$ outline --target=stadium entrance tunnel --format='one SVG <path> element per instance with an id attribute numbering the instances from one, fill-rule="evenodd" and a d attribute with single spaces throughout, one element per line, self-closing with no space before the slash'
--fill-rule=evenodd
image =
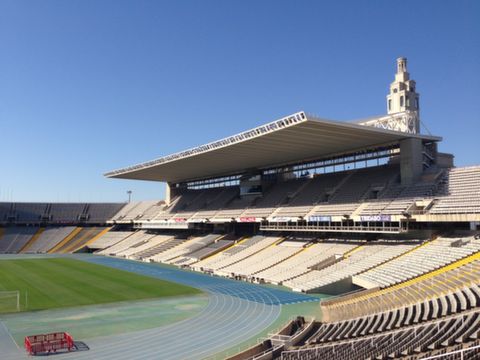
<path id="1" fill-rule="evenodd" d="M 351 277 L 347 278 L 325 286 L 308 291 L 308 293 L 319 293 L 334 296 L 344 295 L 350 293 L 362 290 L 363 288 L 354 284 Z"/>

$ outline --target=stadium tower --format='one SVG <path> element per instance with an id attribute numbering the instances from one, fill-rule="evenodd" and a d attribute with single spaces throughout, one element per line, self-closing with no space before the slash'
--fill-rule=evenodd
<path id="1" fill-rule="evenodd" d="M 387 108 L 388 114 L 405 113 L 410 113 L 412 117 L 412 123 L 410 121 L 408 130 L 416 133 L 420 133 L 419 110 L 419 95 L 416 91 L 416 85 L 415 81 L 410 79 L 410 76 L 407 70 L 407 59 L 403 57 L 397 59 L 397 69 L 394 82 L 391 83 L 390 87 L 390 91 L 387 97 Z"/>

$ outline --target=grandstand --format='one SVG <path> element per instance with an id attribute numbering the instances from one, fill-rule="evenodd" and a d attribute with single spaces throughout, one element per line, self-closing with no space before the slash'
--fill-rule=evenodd
<path id="1" fill-rule="evenodd" d="M 28 253 L 46 253 L 64 239 L 76 229 L 72 226 L 65 226 L 61 227 L 57 226 L 52 226 L 44 229 L 39 236 L 28 248 L 24 248 L 21 252 Z"/>
<path id="2" fill-rule="evenodd" d="M 333 263 L 337 258 L 357 247 L 355 243 L 350 244 L 346 243 L 336 243 L 332 241 L 310 244 L 308 244 L 301 249 L 298 254 L 281 262 L 277 266 L 257 272 L 256 276 L 260 281 L 269 282 L 276 285 L 284 283 L 290 279 L 298 277 L 313 270 L 310 269 L 317 265 L 322 264 Z"/>
<path id="3" fill-rule="evenodd" d="M 117 203 L 15 203 L 0 203 L 0 225 L 19 224 L 33 225 L 50 224 L 62 224 L 64 225 L 81 223 L 86 224 L 104 224 L 120 211 L 125 204 Z"/>
<path id="4" fill-rule="evenodd" d="M 259 251 L 252 255 L 231 265 L 221 268 L 221 273 L 228 273 L 235 277 L 242 277 L 251 278 L 258 272 L 273 267 L 278 264 L 300 252 L 301 250 L 302 243 L 296 244 L 297 243 L 292 244 L 288 242 L 278 242 L 264 249 Z"/>
<path id="5" fill-rule="evenodd" d="M 480 251 L 480 241 L 471 238 L 452 239 L 438 238 L 426 244 L 420 248 L 405 255 L 374 268 L 353 278 L 354 282 L 367 289 L 371 288 L 391 286 L 419 276 L 427 271 L 431 271 L 471 255 Z"/>
<path id="6" fill-rule="evenodd" d="M 0 244 L 0 253 L 19 253 L 22 249 L 34 235 L 37 230 L 32 227 L 10 227 L 5 230 L 1 239 Z"/>
<path id="7" fill-rule="evenodd" d="M 166 200 L 139 201 L 126 204 L 0 203 L 0 253 L 60 253 L 93 252 L 100 259 L 124 258 L 146 263 L 162 263 L 197 272 L 254 283 L 281 285 L 297 293 L 317 293 L 337 296 L 320 303 L 322 319 L 296 319 L 277 334 L 231 359 L 267 358 L 280 359 L 378 359 L 395 358 L 414 359 L 461 349 L 478 343 L 480 334 L 480 166 L 455 168 L 452 155 L 439 152 L 440 137 L 420 133 L 418 93 L 406 69 L 406 58 L 397 60 L 397 72 L 388 97 L 388 115 L 348 123 L 317 118 L 302 111 L 233 136 L 151 161 L 109 172 L 106 177 L 166 182 Z"/>
<path id="8" fill-rule="evenodd" d="M 106 248 L 100 251 L 99 254 L 107 254 L 115 256 L 130 248 L 135 247 L 146 242 L 150 239 L 156 236 L 154 235 L 156 234 L 148 233 L 145 231 L 139 231 L 132 233 L 119 241 L 115 242 L 112 246 Z"/>
<path id="9" fill-rule="evenodd" d="M 379 265 L 384 263 L 389 264 L 394 260 L 388 261 L 406 252 L 415 247 L 415 245 L 407 244 L 382 244 L 371 243 L 359 246 L 348 253 L 335 259 L 329 267 L 328 263 L 321 267 L 307 271 L 303 275 L 293 278 L 283 284 L 297 291 L 311 291 L 347 278 L 351 278 L 357 274 L 362 274 L 367 270 L 373 268 L 372 272 L 379 268 Z M 354 284 L 359 284 L 354 281 Z"/>

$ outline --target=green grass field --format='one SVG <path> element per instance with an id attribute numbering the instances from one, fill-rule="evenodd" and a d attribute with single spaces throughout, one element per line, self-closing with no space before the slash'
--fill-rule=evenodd
<path id="1" fill-rule="evenodd" d="M 199 294 L 201 291 L 190 287 L 111 268 L 72 259 L 59 258 L 51 259 L 28 259 L 0 260 L 0 296 L 2 291 L 20 291 L 20 311 L 27 311 L 115 302 Z M 0 301 L 0 313 L 17 311 L 10 299 L 6 301 Z"/>

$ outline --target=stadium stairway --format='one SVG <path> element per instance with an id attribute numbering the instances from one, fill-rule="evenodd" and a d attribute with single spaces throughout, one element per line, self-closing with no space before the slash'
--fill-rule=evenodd
<path id="1" fill-rule="evenodd" d="M 363 249 L 365 246 L 366 245 L 362 244 L 348 251 L 343 254 L 343 258 L 347 258 L 351 256 L 354 253 Z"/>
<path id="2" fill-rule="evenodd" d="M 94 228 L 84 228 L 74 237 L 67 243 L 63 246 L 57 250 L 57 253 L 67 253 L 74 252 L 82 247 L 89 241 L 98 234 L 103 231 L 103 228 L 92 227 Z"/>
<path id="3" fill-rule="evenodd" d="M 350 218 L 359 218 L 361 214 L 364 210 L 366 208 L 369 206 L 369 202 L 365 201 L 364 201 L 360 203 L 360 204 L 353 212 L 350 216 L 352 217 Z"/>
<path id="4" fill-rule="evenodd" d="M 232 239 L 230 243 L 218 248 L 215 248 L 215 250 L 211 251 L 197 260 L 197 261 L 201 261 L 212 257 L 235 246 L 235 241 L 233 240 Z M 222 237 L 217 240 L 218 241 L 230 241 L 225 239 L 225 236 Z"/>
<path id="5" fill-rule="evenodd" d="M 197 262 L 199 262 L 207 260 L 209 260 L 209 261 L 220 256 L 224 251 L 233 249 L 233 248 L 237 247 L 249 239 L 249 237 L 241 237 L 237 242 L 226 248 L 220 251 L 216 252 L 215 253 L 204 258 Z M 190 267 L 193 269 L 197 271 L 200 271 L 200 267 L 197 267 L 196 264 L 194 264 Z"/>
<path id="6" fill-rule="evenodd" d="M 102 230 L 97 234 L 90 239 L 85 243 L 79 247 L 72 251 L 73 252 L 80 250 L 80 249 L 89 245 L 95 242 L 96 241 L 108 232 L 109 232 L 112 227 L 107 227 Z"/>
<path id="7" fill-rule="evenodd" d="M 51 253 L 55 253 L 57 252 L 73 239 L 76 235 L 82 231 L 82 229 L 81 227 L 77 227 L 64 239 L 58 243 L 58 244 L 48 251 L 49 255 Z"/>
<path id="8" fill-rule="evenodd" d="M 38 229 L 38 230 L 26 244 L 20 249 L 19 253 L 25 253 L 33 244 L 40 236 L 44 231 L 46 229 L 42 227 Z"/>
<path id="9" fill-rule="evenodd" d="M 62 248 L 57 252 L 62 253 L 67 253 L 71 252 L 83 243 L 85 242 L 92 237 L 95 230 L 95 228 L 89 228 L 87 229 L 85 228 L 80 232 L 68 243 Z"/>

